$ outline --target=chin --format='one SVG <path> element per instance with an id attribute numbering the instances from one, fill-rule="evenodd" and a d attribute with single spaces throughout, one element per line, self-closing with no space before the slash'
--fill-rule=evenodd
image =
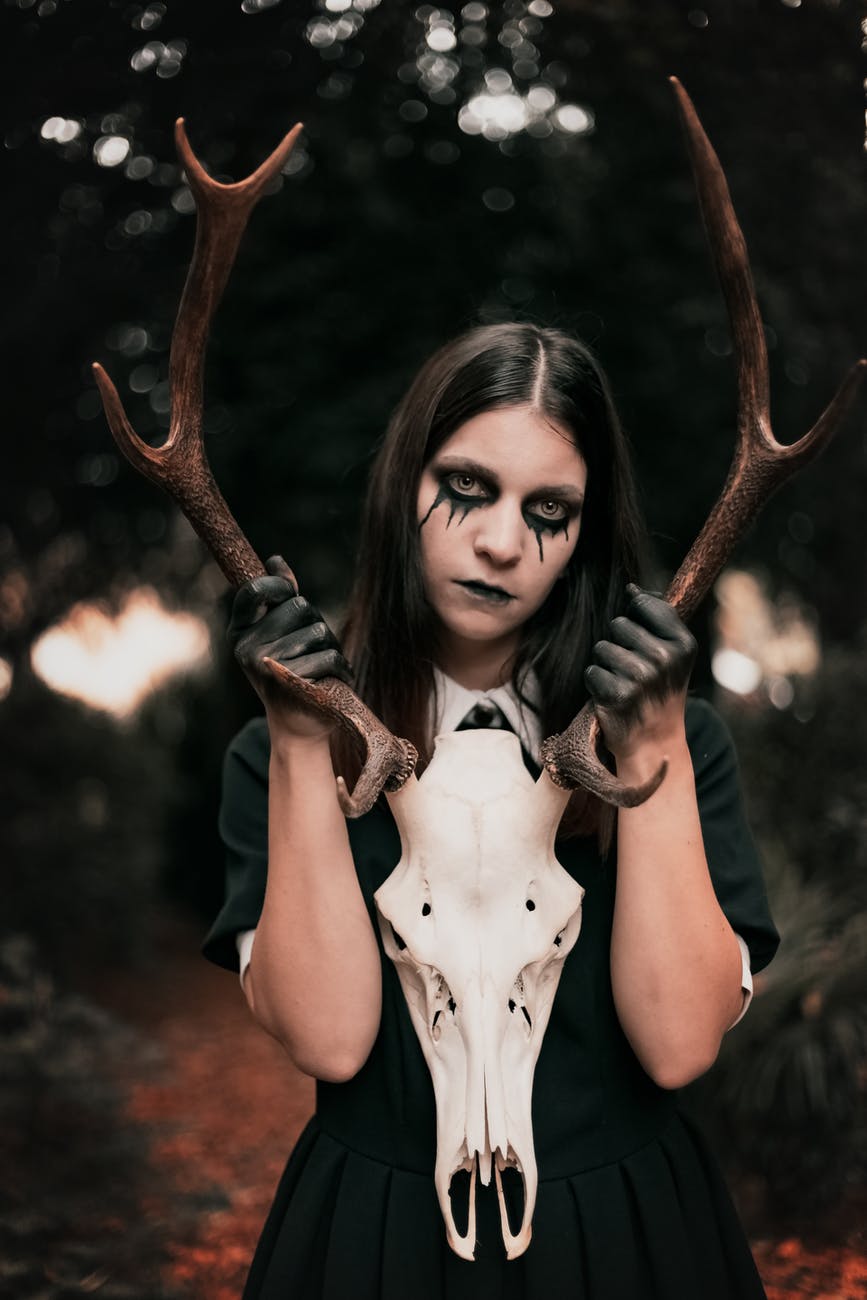
<path id="1" fill-rule="evenodd" d="M 482 643 L 498 641 L 517 632 L 524 620 L 518 617 L 506 618 L 501 611 L 488 613 L 481 611 L 470 616 L 440 617 L 440 622 L 445 630 L 453 636 L 463 640 Z"/>

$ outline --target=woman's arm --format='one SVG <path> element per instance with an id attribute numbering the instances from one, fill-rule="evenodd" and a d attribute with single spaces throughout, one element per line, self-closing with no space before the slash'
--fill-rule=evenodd
<path id="1" fill-rule="evenodd" d="M 320 1079 L 339 1081 L 352 1077 L 363 1065 L 378 1031 L 381 1003 L 381 980 L 378 948 L 354 867 L 345 820 L 339 806 L 329 748 L 329 729 L 317 718 L 288 706 L 279 684 L 261 663 L 266 656 L 276 658 L 308 678 L 350 675 L 331 634 L 316 611 L 295 594 L 282 561 L 268 561 L 269 576 L 244 585 L 237 595 L 229 632 L 238 658 L 264 703 L 270 734 L 268 873 L 264 903 L 243 988 L 258 1023 L 282 1043 L 298 1068 Z"/>
<path id="2" fill-rule="evenodd" d="M 378 1031 L 381 1005 L 381 976 L 378 949 L 354 867 L 345 821 L 337 800 L 327 734 L 303 736 L 291 731 L 269 711 L 271 754 L 269 774 L 269 847 L 267 887 L 250 965 L 244 983 L 251 1010 L 266 1030 L 281 1041 L 298 1068 L 314 1077 L 336 1082 L 352 1077 L 365 1062 Z"/>
<path id="3" fill-rule="evenodd" d="M 715 1060 L 723 1036 L 742 1008 L 741 959 L 736 937 L 716 899 L 704 851 L 691 758 L 685 735 L 684 708 L 695 643 L 674 611 L 660 599 L 634 589 L 626 617 L 612 622 L 611 641 L 599 643 L 587 678 L 608 745 L 615 757 L 618 776 L 631 783 L 648 778 L 666 756 L 669 770 L 659 790 L 642 806 L 618 811 L 617 882 L 611 949 L 612 990 L 622 1027 L 645 1070 L 661 1087 L 679 1088 L 706 1071 Z"/>
<path id="4" fill-rule="evenodd" d="M 736 1019 L 742 1006 L 741 955 L 735 936 L 715 896 L 704 852 L 692 765 L 680 715 L 679 727 L 656 747 L 646 746 L 617 764 L 618 775 L 630 781 L 649 777 L 663 755 L 668 755 L 668 771 L 660 789 L 643 806 L 618 812 L 617 886 L 611 950 L 612 985 L 620 1022 L 646 1072 L 662 1087 L 678 1088 L 707 1071 L 716 1059 L 723 1035 Z"/>

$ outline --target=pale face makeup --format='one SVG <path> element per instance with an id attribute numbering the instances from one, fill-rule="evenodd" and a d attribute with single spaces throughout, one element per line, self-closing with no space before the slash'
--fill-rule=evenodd
<path id="1" fill-rule="evenodd" d="M 515 406 L 482 413 L 461 425 L 439 449 L 423 471 L 418 494 L 419 537 L 426 596 L 440 623 L 443 670 L 469 686 L 474 664 L 484 662 L 504 667 L 519 644 L 521 627 L 538 610 L 565 569 L 578 540 L 587 475 L 586 465 L 567 431 L 530 406 Z"/>

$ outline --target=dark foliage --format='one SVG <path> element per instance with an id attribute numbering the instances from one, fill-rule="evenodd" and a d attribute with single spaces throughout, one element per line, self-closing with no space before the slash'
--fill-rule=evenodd
<path id="1" fill-rule="evenodd" d="M 843 1199 L 867 1183 L 867 874 L 867 778 L 863 757 L 867 749 L 867 722 L 853 702 L 864 697 L 866 657 L 860 648 L 833 652 L 806 699 L 789 711 L 734 717 L 749 803 L 765 854 L 772 907 L 782 938 L 781 949 L 768 971 L 758 978 L 758 994 L 745 1020 L 726 1038 L 719 1063 L 696 1090 L 699 1105 L 738 1170 L 761 1178 L 765 1218 L 778 1229 L 784 1225 L 832 1232 Z"/>
<path id="2" fill-rule="evenodd" d="M 151 1300 L 156 1295 L 171 1300 L 160 1279 L 161 1243 L 159 1225 L 148 1217 L 146 1206 L 154 1191 L 154 1176 L 148 1164 L 145 1129 L 131 1125 L 121 1106 L 121 1091 L 111 1076 L 120 1069 L 145 1071 L 156 1064 L 140 1037 L 84 998 L 58 992 L 29 939 L 8 932 L 0 938 L 0 1030 L 3 1040 L 3 1070 L 0 1076 L 0 1165 L 7 1173 L 0 1184 L 0 1292 L 1 1300 L 66 1300 L 95 1292 L 109 1300 Z"/>

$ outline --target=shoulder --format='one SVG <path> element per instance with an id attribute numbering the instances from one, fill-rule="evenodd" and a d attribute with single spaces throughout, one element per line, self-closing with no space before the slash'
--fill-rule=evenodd
<path id="1" fill-rule="evenodd" d="M 687 741 L 694 758 L 699 758 L 708 756 L 722 749 L 733 748 L 733 743 L 729 729 L 715 708 L 706 700 L 697 696 L 689 696 L 686 703 L 685 718 Z"/>
<path id="2" fill-rule="evenodd" d="M 685 715 L 686 736 L 698 785 L 719 780 L 737 780 L 737 760 L 735 747 L 729 728 L 719 714 L 709 702 L 699 697 L 690 696 L 687 700 Z"/>
<path id="3" fill-rule="evenodd" d="M 760 858 L 749 827 L 744 807 L 734 743 L 726 723 L 709 703 L 699 698 L 689 698 L 686 712 L 686 732 L 695 774 L 696 793 L 707 862 L 718 899 L 732 927 L 748 943 L 753 973 L 765 967 L 773 956 L 779 941 L 769 910 Z"/>
<path id="4" fill-rule="evenodd" d="M 267 776 L 270 757 L 270 739 L 267 721 L 263 715 L 249 719 L 229 743 L 224 757 L 224 779 L 229 778 L 235 773 L 245 771 L 264 780 Z"/>

